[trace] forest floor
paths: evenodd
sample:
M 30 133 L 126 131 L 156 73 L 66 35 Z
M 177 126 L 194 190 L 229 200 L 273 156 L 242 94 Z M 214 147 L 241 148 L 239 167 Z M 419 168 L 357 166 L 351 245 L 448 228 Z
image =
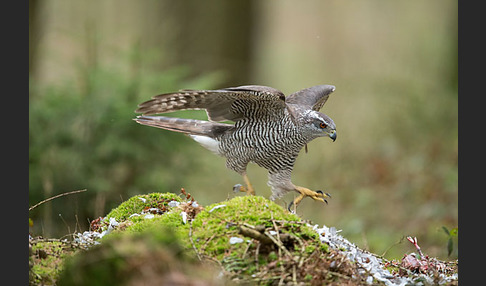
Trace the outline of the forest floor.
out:
M 29 285 L 154 285 L 163 283 L 181 285 L 324 285 L 458 285 L 458 260 L 442 261 L 424 254 L 413 237 L 406 237 L 415 246 L 418 252 L 404 254 L 402 259 L 389 261 L 380 256 L 361 249 L 340 235 L 336 228 L 316 225 L 304 220 L 271 201 L 259 196 L 241 196 L 204 207 L 199 205 L 193 197 L 182 189 L 180 195 L 169 193 L 154 193 L 135 196 L 124 202 L 105 216 L 92 221 L 89 231 L 72 234 L 69 239 L 57 239 L 37 237 L 29 237 Z

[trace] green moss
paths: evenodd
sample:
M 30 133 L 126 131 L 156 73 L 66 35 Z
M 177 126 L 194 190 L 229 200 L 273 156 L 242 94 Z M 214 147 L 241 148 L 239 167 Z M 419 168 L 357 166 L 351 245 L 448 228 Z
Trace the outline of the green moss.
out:
M 171 193 L 150 193 L 134 196 L 132 197 L 115 208 L 111 212 L 107 214 L 106 218 L 115 218 L 118 222 L 125 221 L 131 215 L 135 213 L 139 213 L 146 208 L 158 208 L 162 211 L 168 210 L 168 203 L 171 201 L 176 201 L 181 202 L 182 200 L 178 195 Z
M 138 221 L 131 223 L 126 229 L 122 231 L 117 231 L 113 234 L 121 234 L 125 232 L 130 233 L 138 233 L 163 227 L 172 230 L 179 240 L 181 245 L 188 249 L 192 247 L 188 238 L 189 236 L 189 224 L 184 224 L 182 218 L 181 213 L 182 211 L 178 209 L 174 209 L 170 211 L 161 215 L 154 215 L 154 218 L 150 219 L 146 219 L 138 217 Z M 128 219 L 131 220 L 132 218 Z
M 184 223 L 181 214 L 183 210 L 179 207 L 169 207 L 168 202 L 173 201 L 184 202 L 179 196 L 171 193 L 152 193 L 145 195 L 137 195 L 124 202 L 119 206 L 111 211 L 106 217 L 107 220 L 111 217 L 115 218 L 118 222 L 122 222 L 123 227 L 119 227 L 114 231 L 103 238 L 103 240 L 121 236 L 125 233 L 130 234 L 134 234 L 149 231 L 153 231 L 162 227 L 173 231 L 179 240 L 181 245 L 188 249 L 191 248 L 189 238 L 189 226 L 188 222 Z M 157 208 L 164 211 L 162 214 L 153 214 L 153 218 L 147 218 L 143 215 L 129 217 L 134 213 L 138 214 L 147 208 Z M 140 199 L 141 198 L 145 199 L 145 202 Z
M 111 235 L 100 244 L 67 260 L 65 268 L 58 281 L 57 285 L 162 285 L 174 283 L 173 277 L 178 277 L 189 284 L 200 281 L 205 285 L 210 285 L 213 278 L 217 276 L 215 269 L 199 262 L 195 256 L 185 250 L 173 228 L 154 224 L 138 232 L 128 232 Z
M 279 205 L 260 196 L 239 196 L 230 200 L 208 206 L 204 212 L 200 213 L 194 222 L 194 224 L 201 223 L 208 218 L 215 219 L 218 217 L 221 219 L 230 220 L 234 222 L 247 223 L 253 225 L 260 225 L 271 226 L 272 224 L 271 219 L 291 221 L 301 221 L 301 219 L 296 215 L 290 213 Z M 218 208 L 209 213 L 213 208 L 221 205 L 225 205 L 225 207 Z
M 42 284 L 48 284 L 46 285 L 54 284 L 57 278 L 64 267 L 64 260 L 74 254 L 76 250 L 70 243 L 59 241 L 32 241 L 31 255 L 29 257 L 29 263 L 31 266 L 30 282 L 35 285 Z
M 305 251 L 307 254 L 311 254 L 316 250 L 316 246 L 314 245 L 309 245 L 305 247 Z
M 274 228 L 274 222 L 278 222 L 281 231 L 291 233 L 301 238 L 310 239 L 317 239 L 318 235 L 309 227 L 306 226 L 297 215 L 290 213 L 279 205 L 260 196 L 239 196 L 227 201 L 215 204 L 209 206 L 194 219 L 193 226 L 193 238 L 197 249 L 205 254 L 221 260 L 230 253 L 241 256 L 248 249 L 248 244 L 246 241 L 251 239 L 240 234 L 238 225 L 244 225 L 259 226 L 263 228 Z M 245 243 L 230 244 L 228 240 L 232 237 L 238 237 L 243 239 Z
M 269 253 L 268 256 L 268 260 L 271 261 L 277 260 L 278 256 L 277 255 L 275 252 L 276 251 L 273 251 Z
M 140 232 L 152 227 L 157 227 L 162 225 L 167 227 L 176 228 L 183 227 L 184 225 L 181 216 L 181 210 L 174 210 L 161 215 L 156 215 L 151 219 L 146 219 L 142 217 L 133 217 L 134 224 L 129 225 L 124 231 L 129 232 Z M 129 219 L 132 220 L 132 218 Z
M 131 267 L 129 257 L 136 257 L 140 251 L 145 252 L 147 247 L 151 248 L 146 253 L 157 252 L 158 247 L 151 247 L 150 244 L 165 245 L 176 245 L 180 251 L 190 256 L 206 257 L 218 262 L 226 271 L 242 279 L 259 276 L 265 282 L 272 283 L 282 275 L 280 266 L 290 262 L 301 261 L 301 256 L 309 257 L 319 251 L 318 257 L 327 252 L 327 245 L 320 242 L 317 233 L 296 215 L 271 201 L 259 196 L 239 196 L 230 200 L 210 205 L 201 211 L 201 207 L 194 208 L 191 203 L 185 203 L 175 194 L 152 193 L 133 197 L 111 211 L 105 218 L 115 218 L 120 224 L 113 232 L 103 238 L 101 248 L 95 246 L 92 250 L 103 249 L 99 255 L 109 262 L 108 265 L 87 269 L 86 276 L 99 276 L 100 280 L 116 283 L 112 273 L 122 273 Z M 140 213 L 145 209 L 154 207 L 163 210 L 163 214 L 155 214 L 150 220 L 143 215 L 129 217 L 135 213 Z M 242 234 L 242 226 L 260 233 L 264 238 L 260 241 L 253 236 L 247 237 Z M 280 245 L 268 241 L 268 232 L 278 231 L 283 240 Z M 184 209 L 195 220 L 184 223 L 181 214 Z M 168 203 L 175 200 L 182 203 L 179 207 L 168 208 Z M 231 237 L 241 238 L 242 242 L 230 244 Z M 73 265 L 83 266 L 83 262 L 73 262 Z M 143 246 L 137 246 L 139 240 L 143 241 Z M 152 256 L 143 254 L 145 258 L 152 259 Z M 78 278 L 79 274 L 72 274 Z
M 329 251 L 329 245 L 325 243 L 320 243 L 319 248 L 322 252 L 328 253 Z

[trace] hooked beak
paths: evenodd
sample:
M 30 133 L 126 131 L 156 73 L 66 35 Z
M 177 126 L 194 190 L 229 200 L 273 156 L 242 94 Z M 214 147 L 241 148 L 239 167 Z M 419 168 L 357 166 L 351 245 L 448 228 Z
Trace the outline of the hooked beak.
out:
M 334 142 L 337 138 L 337 134 L 336 130 L 333 130 L 333 132 L 329 134 L 329 136 L 333 141 Z

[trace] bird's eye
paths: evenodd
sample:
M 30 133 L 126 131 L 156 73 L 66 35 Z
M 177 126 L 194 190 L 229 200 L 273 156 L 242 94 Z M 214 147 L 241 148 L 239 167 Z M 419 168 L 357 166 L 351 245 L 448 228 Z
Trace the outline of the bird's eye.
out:
M 328 126 L 324 123 L 320 123 L 320 128 L 324 129 L 325 128 Z

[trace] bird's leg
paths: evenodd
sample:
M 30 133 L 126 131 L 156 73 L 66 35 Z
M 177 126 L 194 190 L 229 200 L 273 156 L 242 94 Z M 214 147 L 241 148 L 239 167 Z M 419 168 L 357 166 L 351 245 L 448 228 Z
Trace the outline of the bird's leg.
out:
M 245 187 L 240 184 L 235 185 L 232 189 L 236 192 L 246 192 L 248 196 L 249 195 L 255 195 L 255 192 L 252 186 L 246 173 L 245 173 L 242 175 L 246 185 L 246 187 Z
M 307 197 L 311 197 L 314 200 L 324 202 L 327 204 L 327 200 L 325 200 L 332 197 L 329 193 L 323 193 L 323 192 L 319 190 L 317 191 L 313 191 L 307 188 L 299 186 L 295 186 L 295 190 L 301 194 L 291 202 L 288 207 L 288 210 L 291 211 L 291 207 L 293 206 L 297 207 L 297 205 L 301 202 L 303 198 Z
M 244 181 L 247 186 L 246 193 L 249 195 L 255 195 L 255 192 L 252 186 L 246 173 L 243 176 Z

